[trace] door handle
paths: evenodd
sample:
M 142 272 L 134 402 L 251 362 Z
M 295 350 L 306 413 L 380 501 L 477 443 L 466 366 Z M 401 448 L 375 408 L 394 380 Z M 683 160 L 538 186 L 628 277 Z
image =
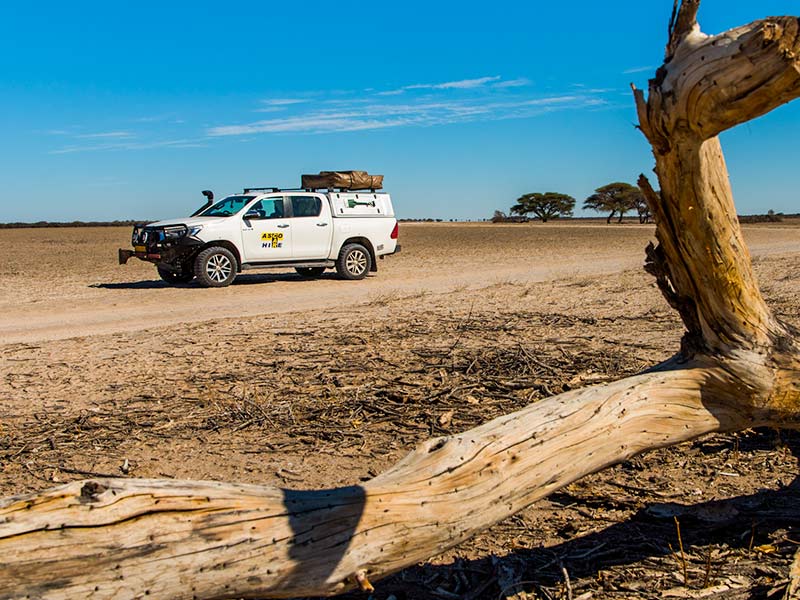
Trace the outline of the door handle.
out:
M 325 227 L 329 224 L 325 222 L 323 223 L 317 223 L 317 226 L 320 227 Z
M 289 224 L 279 224 L 275 227 L 280 228 L 288 228 L 289 226 Z

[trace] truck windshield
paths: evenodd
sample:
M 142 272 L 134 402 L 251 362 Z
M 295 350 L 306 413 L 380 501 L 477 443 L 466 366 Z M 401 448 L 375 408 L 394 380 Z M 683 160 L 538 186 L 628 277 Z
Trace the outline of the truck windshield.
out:
M 226 217 L 234 214 L 240 211 L 255 196 L 229 196 L 219 201 L 198 215 L 199 216 Z

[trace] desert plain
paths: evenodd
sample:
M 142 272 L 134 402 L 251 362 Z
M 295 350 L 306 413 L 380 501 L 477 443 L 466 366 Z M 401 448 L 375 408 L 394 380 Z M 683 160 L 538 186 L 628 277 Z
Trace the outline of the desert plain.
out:
M 292 272 L 246 272 L 228 289 L 204 289 L 191 284 L 172 287 L 160 281 L 153 266 L 136 261 L 117 266 L 115 249 L 129 245 L 129 228 L 0 229 L 0 444 L 0 497 L 37 491 L 77 479 L 103 476 L 224 480 L 302 489 L 356 484 L 373 477 L 429 437 L 454 434 L 553 394 L 634 374 L 671 356 L 678 350 L 683 327 L 643 268 L 645 246 L 655 235 L 650 225 L 568 221 L 543 224 L 402 223 L 400 253 L 379 262 L 379 272 L 361 282 L 338 281 L 332 272 L 317 280 L 303 280 Z M 643 455 L 580 480 L 446 553 L 376 583 L 375 600 L 514 598 L 780 598 L 800 539 L 799 435 L 789 431 L 753 430 L 735 434 L 720 434 Z M 800 220 L 743 226 L 764 296 L 779 317 L 800 327 Z

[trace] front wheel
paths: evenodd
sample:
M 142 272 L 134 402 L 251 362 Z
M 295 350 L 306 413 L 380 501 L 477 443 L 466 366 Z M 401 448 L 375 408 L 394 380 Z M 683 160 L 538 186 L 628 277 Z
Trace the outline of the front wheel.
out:
M 359 280 L 365 278 L 371 267 L 371 257 L 369 252 L 363 245 L 356 243 L 352 243 L 343 247 L 336 262 L 336 270 L 341 278 L 351 280 Z
M 295 269 L 298 274 L 302 277 L 307 278 L 316 278 L 321 276 L 325 272 L 325 267 L 296 267 Z
M 198 254 L 195 260 L 194 267 L 194 274 L 200 284 L 205 287 L 224 287 L 230 285 L 236 277 L 238 266 L 236 258 L 231 251 L 223 247 L 209 247 Z
M 181 272 L 171 271 L 162 267 L 157 267 L 158 274 L 162 280 L 171 285 L 191 282 L 195 275 L 191 270 L 185 269 Z

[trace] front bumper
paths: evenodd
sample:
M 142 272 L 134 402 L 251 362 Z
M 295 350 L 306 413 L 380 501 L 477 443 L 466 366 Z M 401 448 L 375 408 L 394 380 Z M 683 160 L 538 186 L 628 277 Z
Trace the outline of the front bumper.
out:
M 118 261 L 120 265 L 126 264 L 131 258 L 135 257 L 141 260 L 156 263 L 161 262 L 162 255 L 159 253 L 151 253 L 120 248 L 118 251 Z
M 125 264 L 132 258 L 137 258 L 144 261 L 176 268 L 179 264 L 184 263 L 194 255 L 205 243 L 200 239 L 193 237 L 185 237 L 169 245 L 143 246 L 134 246 L 134 249 L 118 249 L 118 264 Z

